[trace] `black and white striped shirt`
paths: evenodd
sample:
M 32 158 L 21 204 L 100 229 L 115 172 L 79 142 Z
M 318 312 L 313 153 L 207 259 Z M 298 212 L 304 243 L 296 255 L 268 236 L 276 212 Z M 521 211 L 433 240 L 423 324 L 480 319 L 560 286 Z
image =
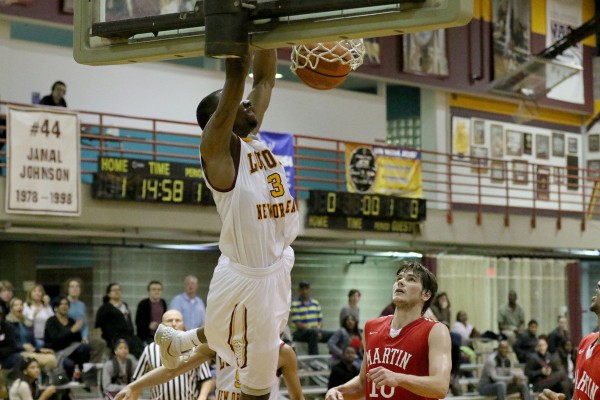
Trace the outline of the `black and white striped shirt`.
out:
M 198 399 L 200 392 L 200 381 L 211 378 L 210 363 L 204 363 L 199 367 L 183 374 L 165 383 L 152 388 L 152 400 L 185 400 Z M 144 374 L 163 365 L 160 359 L 160 349 L 154 342 L 145 347 L 143 352 L 139 360 L 132 379 L 136 380 Z

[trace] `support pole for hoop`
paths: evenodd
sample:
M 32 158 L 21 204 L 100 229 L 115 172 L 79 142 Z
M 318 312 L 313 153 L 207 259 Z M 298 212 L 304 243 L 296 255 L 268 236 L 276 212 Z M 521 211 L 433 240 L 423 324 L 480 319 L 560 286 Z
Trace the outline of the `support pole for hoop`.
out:
M 204 0 L 205 29 L 205 55 L 214 58 L 235 58 L 243 56 L 248 53 L 249 47 L 249 28 L 250 14 L 247 8 L 252 8 L 253 6 L 240 0 Z

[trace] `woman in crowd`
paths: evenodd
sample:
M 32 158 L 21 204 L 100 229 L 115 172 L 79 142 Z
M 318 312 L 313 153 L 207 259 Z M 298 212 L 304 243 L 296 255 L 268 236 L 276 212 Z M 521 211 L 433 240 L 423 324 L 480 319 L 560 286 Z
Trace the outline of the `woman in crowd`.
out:
M 84 363 L 89 362 L 90 356 L 90 348 L 88 344 L 81 343 L 81 329 L 83 324 L 82 320 L 75 321 L 68 317 L 69 301 L 66 297 L 61 296 L 55 299 L 52 304 L 54 309 L 55 315 L 47 320 L 45 332 L 45 341 L 47 346 L 55 351 L 68 377 L 72 377 L 76 364 L 82 368 Z
M 353 315 L 357 322 L 360 320 L 360 309 L 358 305 L 360 301 L 361 297 L 361 292 L 357 289 L 351 289 L 348 294 L 348 304 L 343 306 L 340 311 L 340 315 L 339 318 L 340 322 L 340 326 L 343 326 L 343 321 L 347 315 Z
M 37 385 L 38 379 L 41 373 L 40 367 L 38 363 L 35 359 L 28 358 L 23 360 L 17 365 L 16 372 L 17 379 L 11 384 L 9 395 L 11 400 L 46 400 L 51 398 L 56 392 L 56 387 L 52 385 L 48 386 L 40 393 L 40 390 Z
M 143 344 L 139 338 L 135 335 L 130 310 L 127 303 L 122 301 L 121 288 L 119 284 L 115 283 L 110 283 L 106 289 L 106 294 L 103 299 L 103 304 L 98 310 L 96 316 L 96 327 L 102 329 L 102 338 L 108 343 L 112 343 L 117 339 L 122 338 L 126 340 L 129 346 L 130 353 L 139 358 L 143 350 Z
M 567 339 L 562 341 L 560 346 L 557 350 L 553 356 L 553 363 L 561 366 L 563 371 L 567 377 L 567 381 L 569 388 L 571 394 L 574 390 L 574 383 L 575 365 L 577 357 L 577 349 L 574 347 L 571 339 Z
M 44 297 L 47 295 L 42 284 L 36 283 L 30 289 L 27 293 L 26 301 L 23 312 L 27 319 L 33 322 L 34 337 L 35 337 L 37 347 L 44 347 L 44 331 L 46 322 L 50 317 L 54 315 L 52 308 L 49 304 L 44 304 Z
M 535 350 L 529 357 L 525 367 L 525 373 L 529 380 L 529 383 L 533 385 L 534 392 L 541 392 L 545 389 L 550 389 L 556 392 L 565 394 L 567 399 L 571 398 L 571 392 L 569 386 L 567 377 L 561 366 L 552 363 L 551 356 L 548 351 L 548 345 L 545 337 L 540 337 L 537 342 Z
M 82 288 L 82 282 L 80 278 L 75 277 L 73 278 L 69 278 L 65 283 L 65 293 L 70 303 L 68 314 L 68 317 L 76 321 L 82 320 L 81 335 L 81 343 L 90 345 L 90 362 L 95 363 L 100 363 L 104 361 L 104 354 L 107 348 L 106 342 L 98 335 L 90 335 L 87 319 L 87 315 L 86 304 L 80 300 Z
M 450 329 L 451 315 L 450 306 L 450 302 L 448 296 L 446 292 L 440 292 L 436 297 L 433 302 L 431 306 L 431 310 L 435 316 L 437 320 L 445 324 Z
M 33 327 L 31 321 L 25 318 L 23 311 L 24 307 L 21 299 L 17 297 L 13 297 L 9 304 L 10 311 L 5 320 L 12 325 L 15 339 L 18 348 L 24 358 L 32 358 L 38 361 L 39 366 L 45 371 L 48 372 L 57 366 L 57 360 L 54 354 L 54 351 L 48 348 L 37 346 L 33 331 Z
M 328 345 L 332 358 L 332 365 L 339 363 L 343 356 L 344 349 L 350 346 L 356 350 L 357 357 L 354 363 L 360 368 L 362 362 L 363 354 L 362 337 L 358 325 L 357 319 L 352 315 L 347 315 L 344 319 L 341 327 L 336 331 L 334 333 L 328 341 Z

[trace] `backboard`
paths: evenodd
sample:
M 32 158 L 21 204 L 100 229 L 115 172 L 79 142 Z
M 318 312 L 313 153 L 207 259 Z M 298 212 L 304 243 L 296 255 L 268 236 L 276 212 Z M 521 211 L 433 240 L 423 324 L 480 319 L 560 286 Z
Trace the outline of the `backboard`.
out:
M 286 47 L 296 44 L 360 38 L 380 37 L 463 25 L 469 22 L 473 15 L 473 0 L 295 0 L 255 0 L 256 5 L 250 13 L 249 42 L 251 47 L 264 49 Z M 203 56 L 205 31 L 203 1 L 175 0 L 164 1 L 154 0 L 89 0 L 74 2 L 74 58 L 79 64 L 102 65 L 164 60 L 177 58 Z
M 526 100 L 536 101 L 543 97 L 557 85 L 574 75 L 582 71 L 581 67 L 561 63 L 557 60 L 536 56 L 532 56 L 524 63 L 514 70 L 508 73 L 504 76 L 496 80 L 491 84 L 490 91 L 505 96 Z

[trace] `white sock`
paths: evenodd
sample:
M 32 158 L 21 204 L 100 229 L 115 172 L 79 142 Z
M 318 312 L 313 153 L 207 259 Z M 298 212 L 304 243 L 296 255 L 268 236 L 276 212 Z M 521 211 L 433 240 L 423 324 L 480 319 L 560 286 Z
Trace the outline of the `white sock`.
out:
M 197 329 L 187 331 L 183 332 L 180 338 L 181 340 L 181 348 L 180 350 L 182 353 L 190 350 L 194 347 L 199 346 L 201 343 L 197 336 Z

